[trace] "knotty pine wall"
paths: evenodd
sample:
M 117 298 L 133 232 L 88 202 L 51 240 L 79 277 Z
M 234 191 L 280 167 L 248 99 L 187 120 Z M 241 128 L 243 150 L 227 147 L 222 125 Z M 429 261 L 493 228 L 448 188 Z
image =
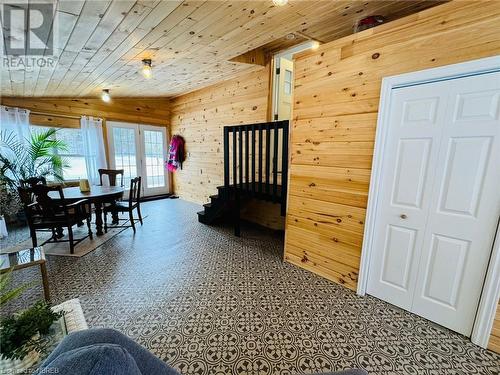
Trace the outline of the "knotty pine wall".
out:
M 10 97 L 0 97 L 0 105 L 30 109 L 30 123 L 34 125 L 80 128 L 80 117 L 84 115 L 103 118 L 103 129 L 107 162 L 110 163 L 109 152 L 109 146 L 107 140 L 106 121 L 110 120 L 153 125 L 168 126 L 171 116 L 168 99 L 162 98 L 113 98 L 110 103 L 105 103 L 99 98 L 72 98 Z
M 489 349 L 496 352 L 500 354 L 500 300 L 498 305 L 496 315 L 492 329 L 488 345 L 488 349 Z
M 210 196 L 217 193 L 217 186 L 223 185 L 223 127 L 229 125 L 257 123 L 268 121 L 270 110 L 270 67 L 269 65 L 241 75 L 236 78 L 175 98 L 171 102 L 171 134 L 181 134 L 186 140 L 186 160 L 182 169 L 173 174 L 172 180 L 174 192 L 182 198 L 200 204 L 209 202 Z M 253 200 L 245 204 L 241 213 L 242 218 L 272 229 L 284 229 L 284 219 L 280 214 L 280 205 L 267 202 Z
M 1 97 L 0 102 L 3 105 L 28 109 L 34 112 L 39 112 L 45 115 L 32 114 L 31 119 L 32 123 L 49 126 L 79 126 L 79 120 L 75 118 L 73 119 L 58 116 L 75 116 L 79 117 L 83 115 L 98 117 L 108 120 L 167 126 L 170 120 L 169 100 L 164 98 L 113 98 L 110 103 L 105 103 L 99 98 L 75 98 Z
M 171 102 L 171 135 L 179 134 L 184 137 L 186 144 L 186 160 L 182 169 L 173 174 L 173 191 L 183 199 L 202 204 L 209 202 L 209 196 L 217 193 L 217 186 L 223 185 L 223 127 L 230 125 L 266 122 L 268 118 L 270 67 L 261 67 L 230 80 L 175 98 Z
M 291 135 L 291 172 L 285 246 L 285 260 L 355 290 L 357 284 L 368 192 L 381 80 L 383 77 L 491 56 L 500 53 L 500 8 L 497 2 L 451 2 L 366 31 L 331 42 L 298 57 L 295 64 L 294 120 Z

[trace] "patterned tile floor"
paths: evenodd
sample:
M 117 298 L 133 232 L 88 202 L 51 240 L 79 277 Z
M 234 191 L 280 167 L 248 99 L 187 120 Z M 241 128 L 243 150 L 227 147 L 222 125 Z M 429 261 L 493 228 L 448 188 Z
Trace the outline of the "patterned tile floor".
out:
M 128 229 L 85 257 L 79 258 L 49 257 L 49 272 L 52 295 L 55 303 L 79 296 L 90 327 L 113 327 L 129 335 L 185 374 L 288 374 L 322 372 L 354 367 L 364 368 L 371 374 L 500 374 L 500 356 L 477 347 L 464 337 L 371 297 L 362 298 L 343 287 L 281 261 L 283 242 L 281 236 L 252 227 L 244 228 L 242 238 L 233 237 L 231 228 L 205 226 L 197 222 L 196 212 L 200 207 L 180 200 L 164 200 L 144 204 L 144 210 L 150 217 L 135 235 Z M 18 302 L 25 304 L 38 297 L 41 289 L 31 291 Z M 37 272 L 27 270 L 18 272 L 17 280 L 38 277 Z

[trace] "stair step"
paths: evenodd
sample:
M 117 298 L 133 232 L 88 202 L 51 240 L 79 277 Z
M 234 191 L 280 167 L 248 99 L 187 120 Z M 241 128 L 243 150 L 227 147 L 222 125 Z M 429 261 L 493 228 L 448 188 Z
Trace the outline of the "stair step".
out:
M 205 207 L 205 209 L 209 209 L 213 207 L 213 204 L 211 203 L 207 203 L 202 205 L 204 206 L 202 207 Z
M 209 221 L 207 216 L 205 212 L 206 211 L 199 211 L 201 212 L 197 212 L 198 217 L 198 221 L 201 223 L 205 224 L 209 224 Z

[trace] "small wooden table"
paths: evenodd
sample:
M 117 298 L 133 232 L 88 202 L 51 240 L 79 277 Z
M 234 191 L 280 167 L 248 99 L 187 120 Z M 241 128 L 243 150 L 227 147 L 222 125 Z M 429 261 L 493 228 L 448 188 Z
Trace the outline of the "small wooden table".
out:
M 94 205 L 95 209 L 96 223 L 95 221 L 96 229 L 96 234 L 99 236 L 104 234 L 102 229 L 103 225 L 102 209 L 104 203 L 111 203 L 122 197 L 125 190 L 123 187 L 115 186 L 102 186 L 92 185 L 90 192 L 81 192 L 79 187 L 69 187 L 63 189 L 64 197 L 64 201 L 68 203 L 74 202 L 83 199 L 87 199 Z M 55 191 L 49 193 L 50 198 L 56 201 L 60 200 L 59 194 Z
M 42 247 L 32 248 L 0 254 L 0 273 L 5 273 L 12 269 L 15 270 L 36 266 L 40 267 L 45 300 L 50 302 L 50 296 L 45 255 Z

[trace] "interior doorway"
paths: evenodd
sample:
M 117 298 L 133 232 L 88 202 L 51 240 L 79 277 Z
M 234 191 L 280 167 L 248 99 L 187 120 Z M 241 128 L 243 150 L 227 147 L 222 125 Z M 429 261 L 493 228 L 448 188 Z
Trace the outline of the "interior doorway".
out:
M 294 83 L 294 64 L 293 59 L 295 54 L 307 50 L 317 48 L 319 42 L 313 41 L 308 41 L 274 55 L 273 60 L 274 65 L 273 84 L 273 121 L 284 120 L 290 120 L 292 115 Z

